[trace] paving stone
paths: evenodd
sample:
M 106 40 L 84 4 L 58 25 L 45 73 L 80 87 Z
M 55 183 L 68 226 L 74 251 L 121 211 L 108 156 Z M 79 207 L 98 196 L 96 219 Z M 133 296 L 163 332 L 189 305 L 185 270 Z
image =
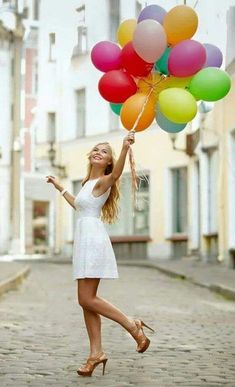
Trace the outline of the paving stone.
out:
M 34 387 L 41 386 L 63 387 L 80 386 L 114 387 L 137 386 L 141 387 L 206 386 L 235 386 L 234 349 L 235 334 L 234 330 L 235 314 L 235 303 L 190 283 L 171 278 L 150 268 L 119 266 L 120 279 L 113 281 L 101 280 L 97 294 L 112 303 L 129 316 L 142 319 L 156 330 L 156 334 L 144 329 L 151 342 L 150 347 L 143 355 L 135 352 L 136 344 L 132 337 L 117 323 L 102 316 L 102 329 L 103 347 L 109 359 L 104 376 L 102 374 L 102 366 L 97 367 L 91 379 L 76 375 L 76 370 L 85 360 L 89 353 L 89 343 L 81 308 L 76 299 L 76 282 L 72 282 L 72 266 L 44 263 L 32 263 L 30 276 L 26 278 L 18 291 L 7 293 L 0 301 L 0 313 L 3 317 L 0 322 L 1 347 L 0 352 L 0 387 L 14 386 L 19 387 L 30 386 Z

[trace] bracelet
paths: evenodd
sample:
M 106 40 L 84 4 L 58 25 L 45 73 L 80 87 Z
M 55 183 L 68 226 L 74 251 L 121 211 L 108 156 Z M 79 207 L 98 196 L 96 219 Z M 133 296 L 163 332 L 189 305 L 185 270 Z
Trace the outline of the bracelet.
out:
M 61 196 L 63 196 L 68 190 L 67 189 L 63 189 L 61 192 Z

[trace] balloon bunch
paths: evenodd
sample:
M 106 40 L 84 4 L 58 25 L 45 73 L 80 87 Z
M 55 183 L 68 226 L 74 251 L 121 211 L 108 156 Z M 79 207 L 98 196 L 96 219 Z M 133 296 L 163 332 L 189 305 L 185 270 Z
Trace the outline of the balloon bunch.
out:
M 187 123 L 193 119 L 197 112 L 197 101 L 215 101 L 221 99 L 228 93 L 231 86 L 231 80 L 227 73 L 219 68 L 223 60 L 222 54 L 217 46 L 210 44 L 202 44 L 195 40 L 191 39 L 198 27 L 198 18 L 196 13 L 190 6 L 180 5 L 173 8 L 168 12 L 158 5 L 149 5 L 141 11 L 138 20 L 132 19 L 126 20 L 119 25 L 117 32 L 118 44 L 108 41 L 101 41 L 94 46 L 91 52 L 91 59 L 95 67 L 104 73 L 99 82 L 98 88 L 102 97 L 109 102 L 112 111 L 120 116 L 123 126 L 129 130 L 141 131 L 150 126 L 155 117 L 159 127 L 168 132 L 178 132 L 184 129 Z

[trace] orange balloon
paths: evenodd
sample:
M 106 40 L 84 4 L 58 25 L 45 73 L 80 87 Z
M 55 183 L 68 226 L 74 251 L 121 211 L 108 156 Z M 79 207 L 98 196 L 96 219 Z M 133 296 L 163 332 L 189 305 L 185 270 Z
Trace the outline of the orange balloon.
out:
M 190 39 L 195 33 L 197 29 L 198 25 L 198 17 L 195 11 L 191 7 L 184 5 L 178 5 L 169 11 L 164 18 L 163 22 L 163 26 L 167 35 L 167 39 L 169 44 L 174 45 L 186 39 Z
M 152 89 L 152 97 L 156 99 L 157 99 L 160 92 L 166 88 L 166 83 L 167 77 L 164 76 L 156 72 L 152 72 L 154 73 L 151 73 L 146 77 L 140 79 L 137 86 L 138 86 L 139 91 L 145 94 L 148 94 Z
M 134 32 L 136 28 L 137 24 L 137 23 L 136 19 L 127 19 L 120 24 L 117 31 L 117 39 L 119 43 L 122 47 L 126 45 L 128 42 L 132 41 Z
M 137 125 L 134 131 L 141 131 L 145 129 L 150 126 L 155 117 L 155 101 L 152 97 L 142 93 L 136 93 L 125 101 L 121 109 L 120 118 L 121 116 L 121 121 L 124 127 L 129 130 L 133 129 L 134 126 L 144 106 L 144 109 L 141 115 Z

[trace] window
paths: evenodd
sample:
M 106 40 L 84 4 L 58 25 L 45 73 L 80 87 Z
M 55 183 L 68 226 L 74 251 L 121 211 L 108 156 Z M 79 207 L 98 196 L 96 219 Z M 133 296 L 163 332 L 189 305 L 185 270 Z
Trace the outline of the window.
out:
M 149 235 L 149 187 L 148 183 L 142 180 L 138 182 L 139 189 L 136 194 L 137 196 L 137 208 L 139 209 L 134 209 L 133 197 L 132 196 L 131 177 L 130 173 L 126 173 L 121 176 L 120 193 L 120 200 L 118 204 L 119 208 L 119 213 L 118 220 L 114 224 L 108 225 L 107 223 L 107 229 L 110 235 L 120 236 L 127 235 Z
M 188 203 L 187 196 L 187 167 L 182 167 L 180 168 L 172 169 L 172 233 L 187 233 L 187 201 Z
M 208 152 L 208 183 L 209 181 L 208 188 L 208 198 L 209 220 L 209 229 L 211 233 L 217 232 L 217 210 L 218 212 L 217 205 L 217 191 L 218 181 L 217 183 L 218 175 L 218 151 L 214 150 L 212 150 Z
M 134 228 L 134 234 L 141 235 L 148 235 L 149 233 L 149 185 L 148 180 L 149 176 L 147 175 L 146 174 L 147 180 L 139 180 L 138 183 L 139 188 L 136 194 L 137 198 L 137 209 L 134 210 L 134 220 L 133 218 L 134 224 L 133 223 Z
M 110 40 L 115 42 L 117 38 L 116 37 L 117 30 L 120 23 L 120 10 L 119 12 L 120 5 L 120 1 L 118 0 L 109 0 L 109 24 L 110 22 L 109 29 L 109 34 Z
M 79 54 L 86 53 L 87 53 L 88 49 L 87 40 L 87 28 L 85 20 L 85 5 L 81 6 L 82 7 L 77 8 L 78 16 L 78 25 L 77 32 L 78 36 L 77 51 Z
M 33 0 L 33 19 L 35 20 L 39 20 L 39 1 L 41 0 Z
M 48 215 L 49 203 L 45 201 L 33 201 L 33 217 L 32 221 L 33 229 L 33 239 L 34 253 L 46 253 L 48 249 L 49 234 L 48 231 Z
M 55 49 L 57 48 L 55 47 L 56 41 L 56 37 L 55 33 L 50 33 L 49 36 L 49 61 L 52 62 L 56 60 L 56 54 Z
M 78 38 L 78 52 L 81 54 L 87 53 L 88 50 L 87 45 L 87 27 L 85 26 L 80 26 L 77 28 Z
M 138 1 L 136 1 L 136 5 L 135 9 L 136 7 L 135 13 L 136 11 L 136 18 L 138 19 L 139 16 L 142 9 L 142 4 Z
M 48 142 L 55 142 L 56 136 L 56 114 L 54 112 L 50 112 L 49 114 L 48 112 Z
M 76 104 L 76 138 L 79 137 L 81 137 L 85 135 L 86 117 L 86 108 L 85 93 L 85 89 L 78 89 L 80 90 L 76 90 L 75 94 Z

